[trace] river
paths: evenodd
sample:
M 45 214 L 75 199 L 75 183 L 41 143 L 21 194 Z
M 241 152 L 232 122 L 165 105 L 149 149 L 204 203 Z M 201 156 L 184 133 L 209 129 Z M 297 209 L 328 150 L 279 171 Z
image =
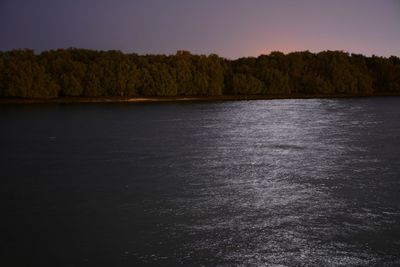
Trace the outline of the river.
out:
M 0 105 L 0 189 L 2 216 L 1 223 L 1 261 L 3 266 L 316 266 L 400 266 L 400 98 L 394 97 L 371 98 L 172 103 Z

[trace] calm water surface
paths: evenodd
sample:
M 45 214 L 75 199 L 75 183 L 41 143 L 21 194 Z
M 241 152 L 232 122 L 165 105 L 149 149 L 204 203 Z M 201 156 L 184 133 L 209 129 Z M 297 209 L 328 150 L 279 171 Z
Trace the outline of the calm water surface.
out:
M 400 266 L 400 98 L 369 98 L 336 100 L 286 100 L 201 103 L 69 105 L 0 106 L 0 146 L 1 266 L 265 266 Z

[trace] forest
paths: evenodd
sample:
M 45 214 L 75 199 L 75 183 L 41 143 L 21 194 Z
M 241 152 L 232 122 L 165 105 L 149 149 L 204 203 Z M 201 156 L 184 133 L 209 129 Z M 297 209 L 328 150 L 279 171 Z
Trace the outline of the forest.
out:
M 312 53 L 308 51 L 285 54 L 280 52 L 272 52 L 268 55 L 230 60 L 214 55 L 195 55 L 185 51 L 179 51 L 174 55 L 149 55 L 127 54 L 117 51 L 99 51 L 72 48 L 45 51 L 38 54 L 29 49 L 0 52 L 0 98 L 34 98 L 45 99 L 69 97 L 162 97 L 244 95 L 281 96 L 324 95 L 329 96 L 342 95 L 359 96 L 400 94 L 400 58 L 393 56 L 388 58 L 375 56 L 370 57 L 338 51 L 326 51 L 318 53 Z

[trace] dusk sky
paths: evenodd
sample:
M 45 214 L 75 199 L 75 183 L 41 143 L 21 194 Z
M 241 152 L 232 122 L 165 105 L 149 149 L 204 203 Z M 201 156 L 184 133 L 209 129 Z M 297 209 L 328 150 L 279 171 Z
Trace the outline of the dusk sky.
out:
M 309 50 L 315 52 L 326 50 L 340 50 L 368 55 L 388 56 L 393 55 L 400 56 L 400 1 L 394 0 L 269 0 L 91 0 L 0 0 L 0 50 L 9 50 L 17 48 L 32 48 L 39 52 L 43 50 L 72 47 L 105 50 L 113 49 L 142 54 L 173 54 L 178 50 L 188 50 L 197 54 L 206 54 L 215 53 L 226 58 L 235 58 L 247 56 L 256 56 L 274 51 L 288 52 Z

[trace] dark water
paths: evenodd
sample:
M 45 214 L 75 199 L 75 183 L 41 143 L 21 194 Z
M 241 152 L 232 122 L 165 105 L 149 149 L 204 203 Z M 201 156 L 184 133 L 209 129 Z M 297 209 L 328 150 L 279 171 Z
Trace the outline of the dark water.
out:
M 0 106 L 0 144 L 1 266 L 252 266 L 400 266 L 400 97 L 338 100 L 287 100 L 209 103 L 104 105 L 58 105 Z

